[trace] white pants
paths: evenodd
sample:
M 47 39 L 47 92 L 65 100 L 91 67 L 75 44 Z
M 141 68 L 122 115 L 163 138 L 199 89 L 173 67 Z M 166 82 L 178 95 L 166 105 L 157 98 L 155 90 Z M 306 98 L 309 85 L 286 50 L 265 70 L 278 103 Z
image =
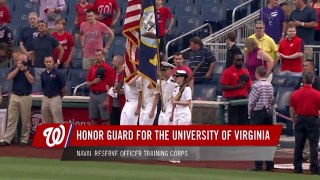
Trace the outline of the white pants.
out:
M 192 124 L 191 119 L 192 118 L 190 109 L 188 108 L 180 110 L 180 108 L 178 111 L 176 107 L 174 114 L 173 121 L 173 125 L 190 125 Z
M 141 111 L 139 121 L 139 125 L 153 125 L 154 121 L 157 111 L 157 107 L 155 108 L 154 115 L 151 119 L 149 116 L 149 115 L 151 111 L 152 107 L 152 103 L 148 103 L 147 105 L 146 103 L 146 107 L 145 109 L 141 109 Z
M 170 118 L 172 114 L 172 108 L 169 109 L 171 110 L 167 110 L 166 112 L 162 112 L 162 110 L 159 115 L 158 121 L 158 125 L 169 125 L 170 123 Z
M 136 109 L 138 105 L 138 100 L 136 99 L 134 100 L 128 100 L 125 104 L 123 109 L 121 113 L 120 124 L 121 125 L 137 125 L 138 120 L 139 116 L 136 116 L 135 113 Z

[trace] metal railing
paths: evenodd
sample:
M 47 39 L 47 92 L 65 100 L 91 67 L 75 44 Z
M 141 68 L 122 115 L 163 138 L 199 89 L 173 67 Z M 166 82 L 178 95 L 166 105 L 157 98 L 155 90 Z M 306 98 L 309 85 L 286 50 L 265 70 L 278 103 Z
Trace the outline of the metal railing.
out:
M 85 82 L 76 86 L 73 92 L 73 96 L 76 96 L 77 95 L 77 91 L 79 87 L 86 85 L 87 85 L 87 82 Z
M 236 22 L 235 21 L 235 14 L 237 10 L 243 7 L 248 5 L 249 7 L 248 12 L 250 12 L 250 3 L 251 3 L 255 0 L 250 0 L 246 2 L 235 7 L 232 13 L 232 23 Z
M 167 43 L 165 49 L 165 60 L 167 60 L 171 58 L 173 58 L 173 56 L 170 56 L 168 59 L 168 53 L 169 45 L 179 40 L 188 35 L 192 34 L 192 33 L 200 30 L 208 26 L 209 30 L 209 33 L 212 34 L 212 28 L 210 24 L 209 23 L 205 23 L 207 24 L 204 24 L 201 26 L 188 32 L 173 39 L 168 42 Z M 185 52 L 189 50 L 189 48 L 186 49 L 180 52 Z

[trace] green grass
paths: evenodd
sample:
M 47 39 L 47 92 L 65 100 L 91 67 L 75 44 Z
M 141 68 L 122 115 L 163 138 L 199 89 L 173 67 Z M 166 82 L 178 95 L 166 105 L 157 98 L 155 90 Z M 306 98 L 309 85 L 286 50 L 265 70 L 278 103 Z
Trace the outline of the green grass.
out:
M 157 165 L 146 165 L 126 163 L 108 162 L 64 162 L 57 160 L 26 158 L 14 158 L 0 157 L 0 180 L 35 180 L 50 179 L 54 180 L 58 179 L 60 180 L 64 179 L 71 180 L 73 179 L 77 180 L 84 179 L 92 180 L 96 179 L 103 180 L 243 180 L 241 179 L 250 180 L 278 180 L 276 179 L 282 180 L 288 178 L 291 180 L 300 180 L 303 178 L 308 178 L 308 180 L 316 179 L 319 180 L 319 176 L 301 175 L 297 175 L 285 173 L 255 172 L 228 170 L 222 170 L 203 168 L 193 168 Z

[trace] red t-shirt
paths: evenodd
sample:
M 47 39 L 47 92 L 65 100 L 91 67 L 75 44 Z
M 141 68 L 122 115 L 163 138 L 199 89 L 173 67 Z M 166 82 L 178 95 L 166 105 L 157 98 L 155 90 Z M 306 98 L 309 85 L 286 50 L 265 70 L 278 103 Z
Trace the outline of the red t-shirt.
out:
M 164 36 L 165 35 L 166 25 L 167 20 L 173 18 L 173 17 L 171 13 L 169 8 L 162 6 L 164 7 L 162 7 L 158 9 L 157 10 L 158 21 L 159 29 L 160 36 Z
M 100 83 L 92 85 L 90 88 L 91 88 L 91 91 L 96 92 L 107 92 L 106 85 L 108 85 L 111 87 L 113 86 L 115 82 L 116 74 L 115 70 L 109 65 L 105 62 L 103 62 L 101 66 L 102 66 L 106 69 L 103 80 Z M 90 69 L 86 77 L 87 81 L 93 81 L 96 77 L 97 71 L 99 66 L 96 64 L 94 64 Z
M 109 27 L 111 26 L 113 20 L 114 14 L 114 10 L 117 10 L 119 8 L 118 4 L 116 0 L 96 0 L 94 3 L 93 8 L 96 13 L 100 16 L 100 15 L 107 14 L 111 15 L 111 17 L 106 18 L 100 21 L 102 22 Z
M 9 24 L 11 20 L 10 12 L 8 7 L 5 5 L 4 5 L 0 7 L 0 24 L 7 23 Z
M 92 9 L 93 8 L 93 4 L 89 3 L 85 6 L 81 6 L 81 3 L 78 3 L 76 6 L 77 17 L 78 21 L 77 26 L 80 27 L 81 23 L 86 21 L 87 20 L 86 17 L 86 12 L 88 9 Z
M 290 55 L 294 54 L 298 52 L 304 52 L 304 45 L 303 40 L 296 36 L 295 36 L 290 42 L 288 38 L 287 38 L 281 41 L 280 44 L 278 51 L 278 52 L 283 54 L 284 55 Z M 301 58 L 293 59 L 287 59 L 283 58 L 282 60 L 282 64 L 281 71 L 285 71 L 287 70 L 293 72 L 298 72 L 298 73 L 303 71 L 302 64 L 303 57 L 299 57 Z
M 243 68 L 239 70 L 234 66 L 236 65 L 232 65 L 224 71 L 220 83 L 225 85 L 229 85 L 233 86 L 238 85 L 240 76 L 244 74 L 246 74 L 249 76 L 250 76 L 248 70 Z M 250 79 L 245 88 L 239 89 L 228 91 L 223 91 L 225 99 L 226 98 L 245 97 L 249 96 L 248 95 L 248 91 L 251 87 L 252 83 L 251 79 Z
M 306 84 L 301 88 L 293 93 L 291 97 L 290 106 L 295 108 L 296 112 L 297 115 L 304 116 L 318 116 L 318 113 L 320 109 L 320 92 L 319 92 L 311 87 L 313 86 L 309 84 Z
M 190 73 L 191 75 L 192 73 L 191 69 L 187 66 L 185 65 L 181 65 L 183 66 L 178 66 L 180 67 L 176 66 L 173 68 L 173 72 L 175 75 L 177 70 L 182 70 L 186 71 L 186 72 L 189 77 Z
M 65 32 L 61 35 L 58 34 L 58 32 L 55 32 L 51 35 L 57 39 L 63 48 L 64 49 L 64 53 L 62 59 L 60 61 L 63 63 L 67 61 L 70 54 L 71 49 L 75 46 L 74 42 L 74 38 L 69 32 Z M 59 52 L 56 48 L 54 52 L 56 58 L 57 57 L 58 57 Z

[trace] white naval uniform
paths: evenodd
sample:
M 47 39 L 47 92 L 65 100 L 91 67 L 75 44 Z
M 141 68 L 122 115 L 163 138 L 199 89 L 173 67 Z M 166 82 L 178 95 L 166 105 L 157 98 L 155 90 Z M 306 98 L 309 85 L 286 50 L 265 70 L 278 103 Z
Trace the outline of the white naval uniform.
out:
M 137 88 L 137 82 L 132 86 L 130 86 L 125 83 L 124 86 L 124 93 L 126 98 L 126 102 L 121 113 L 120 124 L 121 125 L 137 125 L 138 120 L 139 116 L 136 116 L 135 113 L 136 110 L 138 105 L 138 98 L 139 94 Z
M 142 100 L 142 106 L 140 114 L 139 123 L 139 125 L 153 125 L 157 110 L 157 106 L 155 109 L 154 113 L 154 117 L 150 118 L 149 119 L 149 115 L 152 109 L 153 103 L 155 98 L 154 91 L 156 91 L 152 88 L 148 89 L 149 81 L 149 80 L 145 78 L 139 77 L 138 81 L 137 79 L 139 85 L 138 87 L 138 91 L 142 91 L 143 95 Z
M 173 125 L 191 125 L 192 121 L 191 120 L 192 116 L 191 115 L 191 111 L 189 106 L 176 105 L 176 107 L 174 110 L 173 121 Z M 192 99 L 192 92 L 190 87 L 188 85 L 184 90 L 179 101 L 193 100 Z M 173 93 L 174 98 L 178 93 L 179 92 L 180 86 L 176 86 L 175 91 L 174 89 Z
M 172 114 L 172 101 L 174 97 L 172 93 L 177 85 L 172 77 L 171 77 L 167 80 L 161 80 L 162 90 L 162 97 L 160 97 L 162 102 L 163 108 L 160 112 L 158 120 L 158 125 L 169 125 L 170 118 Z M 158 79 L 158 91 L 155 92 L 155 94 L 159 94 L 160 92 L 160 82 Z M 164 110 L 166 111 L 163 111 Z

